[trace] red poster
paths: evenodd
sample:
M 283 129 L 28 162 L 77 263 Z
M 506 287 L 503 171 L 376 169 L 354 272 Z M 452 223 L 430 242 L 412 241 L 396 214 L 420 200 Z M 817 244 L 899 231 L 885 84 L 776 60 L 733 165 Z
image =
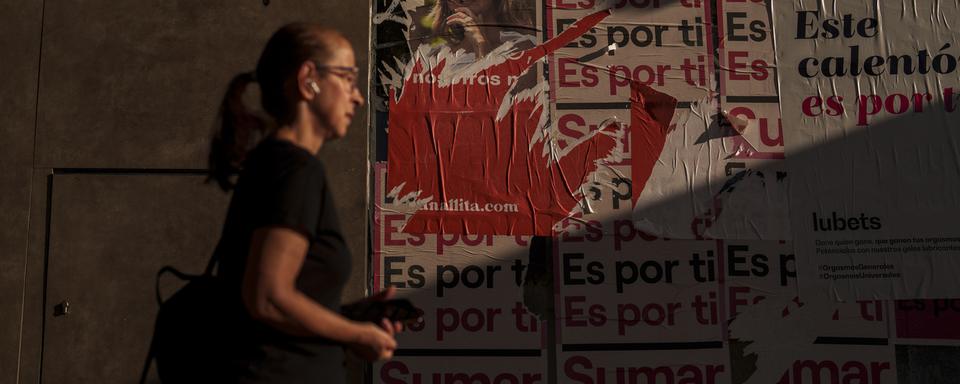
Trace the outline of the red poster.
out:
M 399 97 L 391 90 L 390 101 L 387 189 L 403 196 L 414 193 L 419 207 L 404 228 L 405 233 L 476 233 L 502 235 L 549 235 L 555 223 L 568 216 L 582 197 L 581 186 L 603 161 L 617 155 L 625 129 L 619 125 L 600 126 L 568 148 L 553 147 L 541 128 L 548 117 L 542 96 L 546 89 L 545 81 L 531 89 L 512 94 L 512 85 L 538 61 L 587 32 L 612 13 L 606 10 L 584 17 L 555 38 L 531 49 L 488 56 L 481 63 L 486 67 L 455 71 L 443 71 L 448 63 L 442 59 L 435 63 L 421 57 L 416 58 Z M 662 150 L 677 99 L 632 81 L 630 129 L 634 187 L 641 190 Z

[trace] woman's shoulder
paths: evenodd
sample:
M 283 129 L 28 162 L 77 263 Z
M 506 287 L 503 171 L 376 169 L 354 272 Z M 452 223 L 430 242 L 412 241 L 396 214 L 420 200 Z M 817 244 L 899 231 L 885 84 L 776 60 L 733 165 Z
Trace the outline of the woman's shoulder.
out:
M 245 168 L 250 167 L 265 166 L 279 170 L 290 170 L 304 168 L 318 171 L 322 171 L 322 164 L 315 156 L 305 149 L 295 144 L 285 140 L 268 137 L 260 142 L 248 155 L 245 161 Z
M 281 140 L 271 139 L 266 139 L 250 152 L 244 162 L 239 179 L 247 184 L 259 185 L 268 188 L 284 185 L 296 184 L 307 184 L 320 186 L 325 183 L 326 175 L 323 163 L 317 158 L 306 150 L 292 143 Z

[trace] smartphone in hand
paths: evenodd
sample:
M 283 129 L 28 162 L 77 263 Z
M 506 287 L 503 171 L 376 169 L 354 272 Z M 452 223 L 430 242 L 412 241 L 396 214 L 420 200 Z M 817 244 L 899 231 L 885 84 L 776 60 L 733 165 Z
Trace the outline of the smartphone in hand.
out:
M 407 299 L 399 298 L 382 301 L 364 301 L 344 306 L 341 309 L 341 313 L 348 318 L 357 321 L 366 321 L 379 324 L 382 319 L 387 319 L 393 322 L 401 322 L 407 326 L 421 322 L 423 315 L 423 310 L 416 307 Z

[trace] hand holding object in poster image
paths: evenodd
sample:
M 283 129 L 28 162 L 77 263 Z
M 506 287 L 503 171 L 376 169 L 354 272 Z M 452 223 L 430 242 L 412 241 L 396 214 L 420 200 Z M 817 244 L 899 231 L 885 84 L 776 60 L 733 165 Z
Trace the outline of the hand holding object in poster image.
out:
M 535 29 L 532 25 L 533 8 L 531 0 L 439 0 L 434 5 L 429 17 L 432 21 L 433 36 L 445 40 L 453 52 L 462 50 L 476 58 L 484 57 L 494 49 L 507 41 L 516 39 L 523 35 L 527 35 L 532 39 Z
M 460 7 L 455 9 L 454 13 L 447 17 L 445 21 L 450 32 L 450 41 L 455 44 L 466 44 L 473 47 L 478 56 L 484 56 L 489 50 L 489 43 L 484 37 L 479 28 L 476 21 L 477 17 L 468 7 Z

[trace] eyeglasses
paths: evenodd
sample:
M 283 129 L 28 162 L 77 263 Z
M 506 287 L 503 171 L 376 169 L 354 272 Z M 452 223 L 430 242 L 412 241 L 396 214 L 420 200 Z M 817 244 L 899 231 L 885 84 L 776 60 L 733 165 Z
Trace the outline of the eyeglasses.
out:
M 351 91 L 358 90 L 357 81 L 358 81 L 357 77 L 359 70 L 357 67 L 329 65 L 315 63 L 317 70 L 324 70 L 347 81 L 351 87 Z

